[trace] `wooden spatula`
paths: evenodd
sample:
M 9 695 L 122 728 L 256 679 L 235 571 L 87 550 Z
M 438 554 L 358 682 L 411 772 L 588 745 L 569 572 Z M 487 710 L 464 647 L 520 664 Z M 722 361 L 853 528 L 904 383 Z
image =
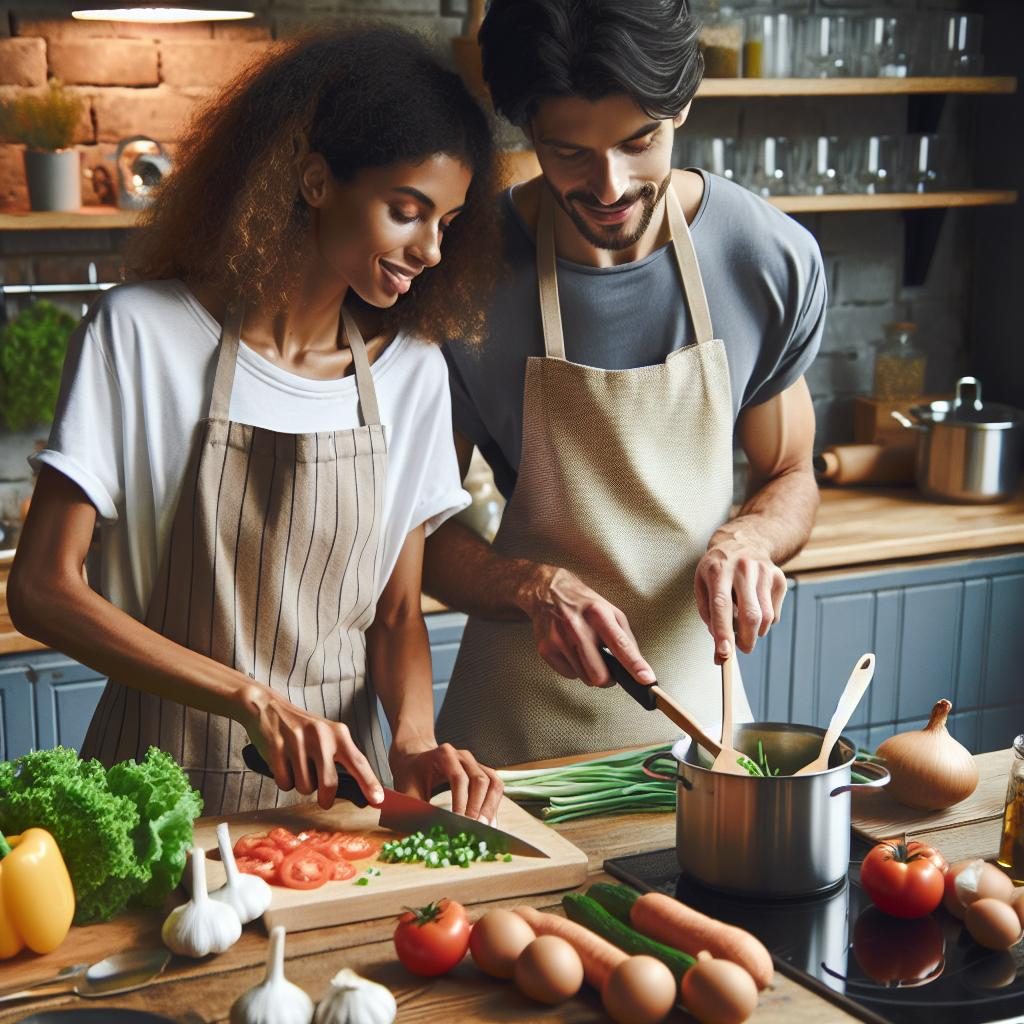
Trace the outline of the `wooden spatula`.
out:
M 794 773 L 797 776 L 826 770 L 829 766 L 831 751 L 855 711 L 873 676 L 876 658 L 872 652 L 862 656 L 854 668 L 841 695 L 823 740 L 818 757 Z
M 721 749 L 714 762 L 712 770 L 718 772 L 737 775 L 748 775 L 748 771 L 738 763 L 743 753 L 732 746 L 734 728 L 733 718 L 732 668 L 733 659 L 731 655 L 721 664 L 723 707 Z
M 656 684 L 647 685 L 637 682 L 623 665 L 607 648 L 601 647 L 600 652 L 613 679 L 646 710 L 659 710 L 677 725 L 683 731 L 714 757 L 718 756 L 720 747 L 703 729 L 695 719 L 668 694 Z

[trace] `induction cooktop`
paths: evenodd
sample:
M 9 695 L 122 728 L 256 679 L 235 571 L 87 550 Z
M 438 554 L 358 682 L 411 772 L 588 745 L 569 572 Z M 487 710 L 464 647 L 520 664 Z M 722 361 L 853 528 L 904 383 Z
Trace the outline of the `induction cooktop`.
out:
M 855 838 L 847 880 L 831 892 L 808 899 L 779 901 L 737 897 L 713 891 L 681 875 L 674 848 L 609 860 L 603 865 L 608 873 L 639 890 L 663 892 L 715 918 L 743 927 L 761 939 L 772 953 L 778 970 L 816 991 L 858 1019 L 881 1024 L 1022 1024 L 1024 1015 L 1024 942 L 1010 951 L 992 952 L 975 945 L 957 920 L 941 909 L 923 919 L 902 922 L 879 912 L 858 884 L 860 862 L 870 847 Z

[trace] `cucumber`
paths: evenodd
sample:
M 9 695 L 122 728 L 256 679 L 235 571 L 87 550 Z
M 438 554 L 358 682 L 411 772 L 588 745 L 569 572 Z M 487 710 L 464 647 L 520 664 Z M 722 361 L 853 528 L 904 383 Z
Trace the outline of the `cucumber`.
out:
M 587 895 L 597 902 L 616 918 L 629 926 L 630 922 L 630 916 L 632 908 L 640 894 L 628 886 L 605 883 L 596 883 L 588 889 Z
M 563 896 L 562 902 L 567 918 L 586 927 L 630 955 L 646 955 L 658 959 L 670 969 L 678 984 L 689 967 L 696 963 L 695 959 L 687 954 L 644 936 L 620 920 L 594 899 L 589 896 L 578 893 L 570 893 Z

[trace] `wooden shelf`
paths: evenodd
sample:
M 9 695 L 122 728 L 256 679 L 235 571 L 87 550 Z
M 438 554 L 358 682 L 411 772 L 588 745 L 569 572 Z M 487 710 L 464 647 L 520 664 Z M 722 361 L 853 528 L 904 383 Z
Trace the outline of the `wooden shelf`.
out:
M 904 193 L 840 195 L 801 195 L 772 197 L 767 200 L 786 213 L 805 213 L 910 210 L 1001 205 L 1013 204 L 1017 201 L 1018 193 L 1012 190 L 968 190 L 928 193 Z
M 31 230 L 108 229 L 127 229 L 135 226 L 139 215 L 139 211 L 123 210 L 113 207 L 84 207 L 78 212 L 46 212 L 0 213 L 0 230 Z
M 760 78 L 704 78 L 696 95 L 704 98 L 803 97 L 824 96 L 941 94 L 1011 94 L 1017 92 L 1017 78 L 1013 76 L 962 76 L 956 77 L 862 78 Z

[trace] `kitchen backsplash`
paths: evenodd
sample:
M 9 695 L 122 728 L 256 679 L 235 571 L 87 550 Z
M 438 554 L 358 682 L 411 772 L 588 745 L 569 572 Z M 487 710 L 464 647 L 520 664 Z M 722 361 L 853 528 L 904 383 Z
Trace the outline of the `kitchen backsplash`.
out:
M 74 22 L 63 15 L 64 7 L 39 2 L 0 11 L 0 96 L 42 85 L 50 75 L 59 77 L 89 100 L 77 137 L 84 168 L 83 197 L 90 204 L 112 203 L 112 158 L 118 139 L 142 132 L 172 146 L 185 119 L 225 79 L 277 37 L 286 37 L 315 23 L 373 18 L 420 29 L 446 40 L 460 33 L 465 0 L 285 0 L 257 6 L 257 23 L 153 27 Z M 798 217 L 820 241 L 828 273 L 830 311 L 821 354 L 807 375 L 817 411 L 819 445 L 852 439 L 852 396 L 870 390 L 874 348 L 887 321 L 909 319 L 919 323 L 918 338 L 928 353 L 928 389 L 945 390 L 965 365 L 974 213 L 952 210 L 946 215 L 926 284 L 911 289 L 903 286 L 905 220 L 901 213 L 833 213 Z M 898 134 L 907 131 L 906 97 L 830 97 L 810 99 L 697 101 L 685 130 L 694 134 L 738 137 L 763 135 Z M 0 282 L 8 284 L 111 281 L 119 278 L 124 231 L 77 230 L 56 232 L 0 232 Z M 29 486 L 26 458 L 39 431 L 0 436 L 0 521 L 8 517 Z M 0 143 L 0 210 L 26 208 L 20 147 Z M 980 100 L 952 96 L 947 99 L 938 130 L 968 152 L 972 142 L 971 104 Z M 883 5 L 781 0 L 769 8 L 794 12 L 860 13 Z M 972 4 L 924 0 L 887 0 L 886 14 L 972 8 Z M 15 314 L 18 300 L 7 297 L 5 314 Z M 81 301 L 69 296 L 63 303 L 80 313 Z M 756 5 L 737 0 L 729 5 L 740 11 Z

